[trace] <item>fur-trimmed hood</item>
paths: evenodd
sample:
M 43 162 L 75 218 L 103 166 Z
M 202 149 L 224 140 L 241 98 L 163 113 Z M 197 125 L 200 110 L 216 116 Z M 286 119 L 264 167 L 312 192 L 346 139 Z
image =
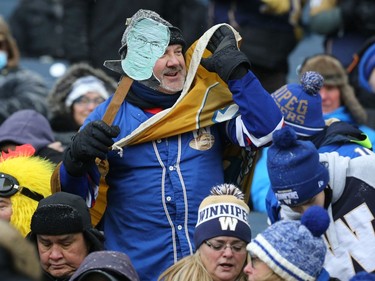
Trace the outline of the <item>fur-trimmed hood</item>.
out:
M 323 76 L 324 80 L 324 85 L 338 86 L 340 88 L 342 104 L 347 108 L 354 119 L 358 124 L 365 124 L 367 118 L 367 114 L 365 110 L 356 97 L 353 87 L 349 83 L 348 75 L 344 68 L 339 60 L 334 57 L 330 55 L 324 54 L 318 54 L 306 59 L 301 66 L 299 71 L 300 75 L 301 75 L 307 71 L 315 71 L 319 73 Z
M 78 63 L 71 66 L 63 76 L 58 79 L 53 87 L 50 92 L 48 98 L 49 108 L 53 118 L 57 116 L 71 116 L 71 108 L 67 108 L 65 105 L 65 101 L 69 93 L 71 92 L 73 83 L 78 79 L 84 76 L 92 75 L 103 81 L 106 89 L 110 94 L 114 93 L 117 86 L 117 82 L 100 69 L 94 68 L 89 65 L 85 63 Z

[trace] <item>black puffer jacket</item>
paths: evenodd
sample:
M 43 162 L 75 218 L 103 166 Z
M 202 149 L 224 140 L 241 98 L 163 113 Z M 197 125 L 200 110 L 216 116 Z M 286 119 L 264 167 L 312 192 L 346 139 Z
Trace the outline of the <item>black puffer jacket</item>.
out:
M 48 117 L 46 98 L 48 94 L 48 89 L 41 76 L 28 70 L 19 68 L 19 53 L 18 48 L 6 22 L 0 16 L 0 34 L 5 37 L 5 40 L 7 48 L 6 50 L 8 58 L 7 65 L 0 70 L 0 124 L 11 114 L 21 109 L 34 109 L 46 117 Z

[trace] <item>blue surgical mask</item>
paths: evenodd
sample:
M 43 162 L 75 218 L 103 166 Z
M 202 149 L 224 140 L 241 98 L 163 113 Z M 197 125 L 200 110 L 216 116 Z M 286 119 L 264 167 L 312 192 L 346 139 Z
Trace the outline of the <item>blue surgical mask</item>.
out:
M 7 64 L 7 53 L 5 51 L 1 51 L 0 49 L 0 69 L 3 69 Z

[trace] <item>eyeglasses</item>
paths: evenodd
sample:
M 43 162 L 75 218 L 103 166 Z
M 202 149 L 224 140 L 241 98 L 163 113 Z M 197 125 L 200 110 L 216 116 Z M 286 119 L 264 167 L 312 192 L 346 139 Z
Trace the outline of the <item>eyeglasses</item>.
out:
M 88 98 L 83 96 L 81 96 L 81 97 L 75 100 L 74 103 L 75 104 L 77 104 L 81 106 L 87 106 L 92 103 L 96 106 L 103 102 L 104 100 L 104 99 L 100 97 L 93 99 Z
M 245 252 L 246 250 L 246 244 L 241 242 L 240 242 L 233 244 L 224 243 L 218 242 L 210 242 L 206 240 L 203 242 L 209 247 L 215 251 L 222 252 L 224 252 L 227 247 L 229 247 L 233 253 L 238 253 Z
M 16 178 L 12 177 L 12 176 L 7 174 L 1 173 L 0 176 L 0 196 L 3 197 L 10 197 L 18 192 L 34 200 L 39 202 L 40 200 L 44 198 L 44 196 L 36 192 L 31 191 L 30 189 L 26 187 L 20 186 Z
M 252 267 L 254 268 L 257 263 L 262 262 L 262 261 L 259 257 L 255 255 L 250 253 L 248 256 L 248 259 L 251 264 Z

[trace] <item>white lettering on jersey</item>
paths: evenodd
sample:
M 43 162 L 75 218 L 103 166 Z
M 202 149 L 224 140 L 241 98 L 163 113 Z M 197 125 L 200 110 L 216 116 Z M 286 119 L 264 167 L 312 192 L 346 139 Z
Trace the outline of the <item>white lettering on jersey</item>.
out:
M 355 274 L 354 268 L 352 263 L 352 259 L 356 261 L 366 272 L 373 272 L 375 269 L 375 235 L 372 223 L 374 217 L 365 202 L 359 206 L 348 213 L 344 217 L 347 224 L 346 225 L 342 219 L 335 220 L 335 230 L 338 237 L 339 246 L 331 247 L 327 241 L 328 246 L 325 265 L 331 276 L 338 278 L 342 280 L 347 280 Z

